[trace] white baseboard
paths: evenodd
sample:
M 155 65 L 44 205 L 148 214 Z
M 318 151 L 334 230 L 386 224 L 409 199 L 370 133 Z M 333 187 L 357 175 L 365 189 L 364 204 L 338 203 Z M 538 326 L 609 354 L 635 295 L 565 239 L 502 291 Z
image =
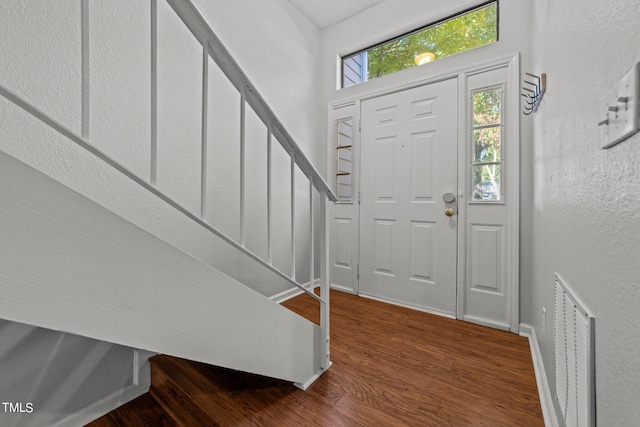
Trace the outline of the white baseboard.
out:
M 494 321 L 475 316 L 464 315 L 462 320 L 482 326 L 490 327 L 491 328 L 505 331 L 510 332 L 510 325 L 505 323 L 501 323 Z
M 352 288 L 345 287 L 340 285 L 332 284 L 330 287 L 331 289 L 340 291 L 346 293 L 352 294 L 353 295 L 357 295 L 357 291 L 356 293 Z
M 455 313 L 439 311 L 426 306 L 409 304 L 405 302 L 394 300 L 395 299 L 382 298 L 375 296 L 369 295 L 361 292 L 357 294 L 361 297 L 390 304 L 423 312 L 436 315 L 453 319 L 456 319 Z
M 295 386 L 304 391 L 305 390 L 310 386 L 325 372 L 331 367 L 333 363 L 329 361 L 329 366 L 325 369 L 321 369 L 313 376 L 310 379 L 304 383 L 294 383 L 294 387 Z
M 519 335 L 523 336 L 528 338 L 530 346 L 535 374 L 542 410 L 544 421 L 546 427 L 559 427 L 559 423 L 555 411 L 551 391 L 548 382 L 535 330 L 531 325 L 521 323 L 519 326 Z
M 302 290 L 296 287 L 290 289 L 269 297 L 269 299 L 279 304 L 280 304 L 288 300 L 300 295 L 304 293 Z M 313 290 L 319 286 L 319 279 L 314 280 L 314 285 Z M 307 282 L 301 285 L 306 288 L 311 290 L 310 288 L 310 282 Z
M 84 426 L 89 423 L 95 420 L 142 395 L 148 392 L 150 386 L 139 386 L 132 384 L 132 385 L 113 393 L 79 412 L 74 413 L 52 425 L 52 427 Z

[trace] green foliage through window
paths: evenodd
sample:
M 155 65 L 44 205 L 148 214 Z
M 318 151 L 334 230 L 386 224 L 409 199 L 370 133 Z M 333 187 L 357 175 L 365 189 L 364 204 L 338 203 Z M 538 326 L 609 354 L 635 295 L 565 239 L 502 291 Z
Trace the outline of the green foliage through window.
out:
M 459 14 L 411 33 L 343 58 L 343 87 L 349 86 L 419 65 L 420 54 L 427 58 L 423 62 L 429 62 L 443 58 L 492 43 L 498 40 L 498 6 L 496 1 L 479 7 L 473 10 Z
M 472 201 L 502 201 L 502 195 L 502 98 L 503 92 L 502 87 L 477 91 L 472 93 L 473 115 L 472 180 Z

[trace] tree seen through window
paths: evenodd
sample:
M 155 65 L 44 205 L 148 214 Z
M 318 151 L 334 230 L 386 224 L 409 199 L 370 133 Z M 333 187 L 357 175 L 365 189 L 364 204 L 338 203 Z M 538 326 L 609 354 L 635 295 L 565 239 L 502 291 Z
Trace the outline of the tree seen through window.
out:
M 384 43 L 359 53 L 343 58 L 343 86 L 347 86 L 364 81 L 373 79 L 418 65 L 418 58 L 421 54 L 428 56 L 427 62 L 443 58 L 492 43 L 498 40 L 498 12 L 497 1 L 468 12 L 455 16 L 412 33 Z M 347 65 L 347 61 L 357 57 L 365 60 L 357 63 L 365 63 L 360 70 L 349 70 L 353 62 Z M 360 81 L 344 78 L 353 71 L 359 77 Z

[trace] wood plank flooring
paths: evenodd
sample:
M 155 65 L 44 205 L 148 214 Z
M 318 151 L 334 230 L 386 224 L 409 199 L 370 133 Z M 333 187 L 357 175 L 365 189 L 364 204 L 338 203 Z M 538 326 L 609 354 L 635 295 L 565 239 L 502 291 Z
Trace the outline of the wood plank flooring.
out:
M 152 357 L 152 387 L 149 393 L 91 423 L 90 427 L 126 426 L 325 426 L 518 427 L 544 426 L 527 338 L 513 334 L 420 312 L 339 292 L 331 291 L 331 358 L 334 365 L 305 392 L 285 382 L 166 356 Z M 318 303 L 307 296 L 300 296 L 282 304 L 313 321 L 318 322 Z

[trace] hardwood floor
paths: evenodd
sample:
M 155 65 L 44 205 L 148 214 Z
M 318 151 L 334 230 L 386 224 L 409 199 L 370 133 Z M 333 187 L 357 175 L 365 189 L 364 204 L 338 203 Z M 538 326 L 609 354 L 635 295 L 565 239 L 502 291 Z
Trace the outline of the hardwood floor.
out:
M 331 291 L 331 347 L 333 366 L 305 392 L 286 382 L 165 356 L 157 356 L 152 359 L 152 391 L 92 423 L 90 427 L 129 426 L 371 426 L 529 427 L 544 426 L 527 338 L 513 334 L 420 312 L 339 292 Z M 314 321 L 318 320 L 318 303 L 307 296 L 300 296 L 282 304 Z

